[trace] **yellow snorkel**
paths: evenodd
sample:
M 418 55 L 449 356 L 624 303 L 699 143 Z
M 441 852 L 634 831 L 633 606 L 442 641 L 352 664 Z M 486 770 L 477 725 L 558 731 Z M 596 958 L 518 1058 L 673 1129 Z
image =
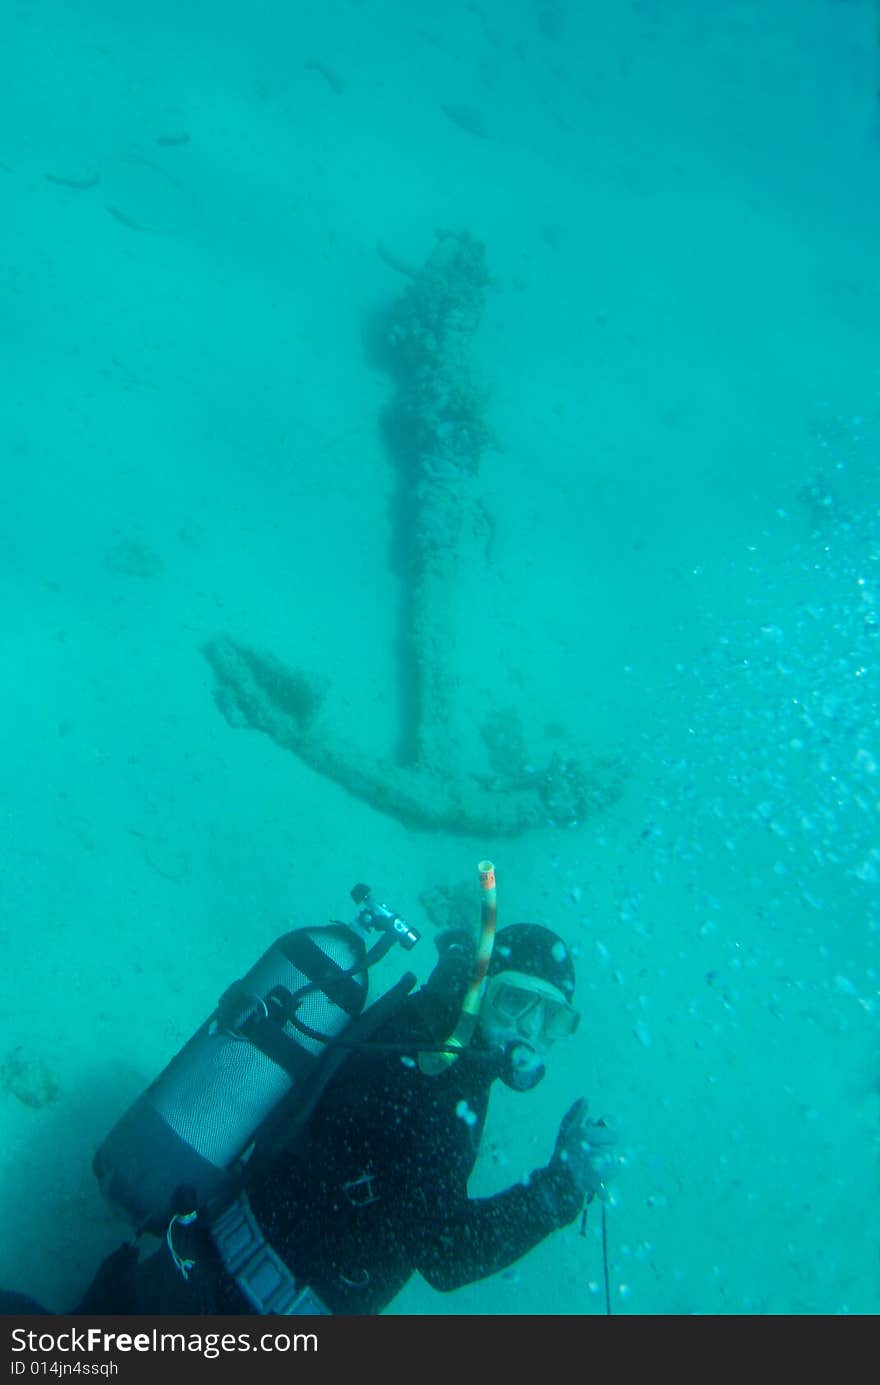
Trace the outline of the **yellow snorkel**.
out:
M 426 1051 L 418 1055 L 418 1066 L 423 1073 L 430 1076 L 439 1075 L 459 1058 L 472 1039 L 478 1020 L 482 988 L 494 947 L 497 911 L 495 869 L 491 861 L 481 861 L 478 866 L 481 895 L 481 928 L 473 971 L 454 1030 L 445 1042 L 445 1048 L 440 1051 Z

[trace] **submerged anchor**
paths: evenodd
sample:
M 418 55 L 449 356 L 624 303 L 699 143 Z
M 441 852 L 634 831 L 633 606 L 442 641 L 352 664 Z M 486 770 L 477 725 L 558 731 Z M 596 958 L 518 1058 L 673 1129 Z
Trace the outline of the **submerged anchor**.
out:
M 324 685 L 311 675 L 285 666 L 279 659 L 226 635 L 208 642 L 203 650 L 215 673 L 215 700 L 230 725 L 261 730 L 309 765 L 378 809 L 412 826 L 484 837 L 508 835 L 548 824 L 575 825 L 607 804 L 619 793 L 620 764 L 612 758 L 586 765 L 556 751 L 543 771 L 531 767 L 515 714 L 500 711 L 481 728 L 487 759 L 483 773 L 455 770 L 455 678 L 444 652 L 455 648 L 455 592 L 464 522 L 482 455 L 492 438 L 483 416 L 483 397 L 470 376 L 467 347 L 481 317 L 489 281 L 483 245 L 465 232 L 440 232 L 432 254 L 384 319 L 380 336 L 382 353 L 397 381 L 397 394 L 384 419 L 387 445 L 400 466 L 405 489 L 408 566 L 405 599 L 404 680 L 411 691 L 402 739 L 410 744 L 401 760 L 378 760 L 328 734 L 318 721 Z

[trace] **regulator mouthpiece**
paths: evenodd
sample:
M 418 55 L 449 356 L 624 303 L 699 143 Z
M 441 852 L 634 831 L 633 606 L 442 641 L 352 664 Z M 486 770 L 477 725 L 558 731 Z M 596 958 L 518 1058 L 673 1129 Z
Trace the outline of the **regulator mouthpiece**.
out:
M 546 1073 L 546 1066 L 529 1044 L 521 1042 L 514 1042 L 507 1045 L 503 1054 L 500 1075 L 502 1082 L 512 1090 L 519 1092 L 531 1091 L 542 1081 Z

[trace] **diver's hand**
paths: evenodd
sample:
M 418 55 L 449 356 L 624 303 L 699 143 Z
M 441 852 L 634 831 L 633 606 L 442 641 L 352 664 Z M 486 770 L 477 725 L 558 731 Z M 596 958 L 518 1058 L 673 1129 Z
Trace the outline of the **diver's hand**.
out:
M 441 958 L 451 952 L 466 954 L 469 959 L 473 955 L 475 948 L 475 940 L 472 932 L 464 928 L 447 928 L 435 936 L 435 944 L 437 951 Z
M 617 1169 L 619 1161 L 614 1151 L 618 1141 L 617 1135 L 604 1119 L 593 1120 L 589 1118 L 587 1101 L 581 1098 L 573 1104 L 562 1120 L 549 1167 L 552 1172 L 569 1177 L 582 1197 L 589 1199 L 596 1195 L 603 1195 L 607 1184 Z

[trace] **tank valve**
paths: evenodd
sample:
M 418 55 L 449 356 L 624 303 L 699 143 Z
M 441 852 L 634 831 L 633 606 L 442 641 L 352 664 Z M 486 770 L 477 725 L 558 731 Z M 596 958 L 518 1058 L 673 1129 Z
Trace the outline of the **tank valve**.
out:
M 375 899 L 370 886 L 360 883 L 351 889 L 351 896 L 358 909 L 355 923 L 365 931 L 373 930 L 393 934 L 405 950 L 410 950 L 419 942 L 421 935 L 391 908 Z

